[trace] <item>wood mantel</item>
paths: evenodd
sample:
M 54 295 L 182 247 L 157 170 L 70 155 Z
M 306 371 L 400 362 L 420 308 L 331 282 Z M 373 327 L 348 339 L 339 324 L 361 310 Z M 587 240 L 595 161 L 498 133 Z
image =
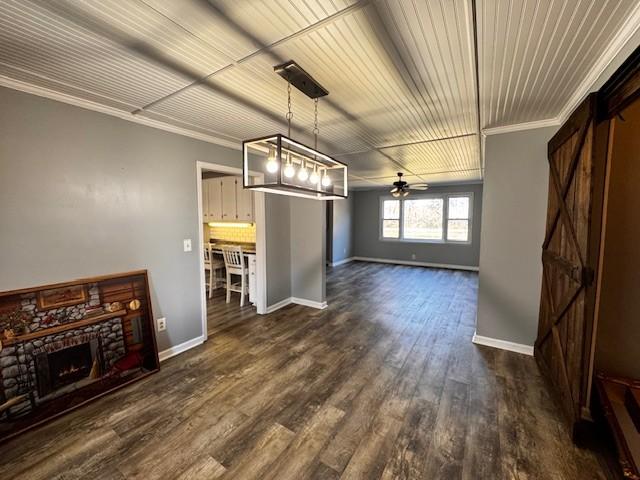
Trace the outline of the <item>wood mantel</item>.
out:
M 83 327 L 113 318 L 126 316 L 126 309 L 122 309 L 117 311 L 88 317 L 81 320 L 67 323 L 53 327 L 40 330 L 35 332 L 22 335 L 18 335 L 12 338 L 3 340 L 3 344 L 7 346 L 17 343 L 32 340 L 66 331 Z

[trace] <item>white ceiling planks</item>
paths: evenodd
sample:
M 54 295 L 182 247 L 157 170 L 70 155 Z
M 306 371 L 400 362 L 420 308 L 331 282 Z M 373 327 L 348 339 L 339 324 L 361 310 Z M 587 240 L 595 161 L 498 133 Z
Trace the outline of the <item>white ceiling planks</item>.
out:
M 331 92 L 320 101 L 320 148 L 350 165 L 351 184 L 360 188 L 392 183 L 397 171 L 403 171 L 409 181 L 437 183 L 481 181 L 482 177 L 477 115 L 483 128 L 556 118 L 623 28 L 634 19 L 640 0 L 477 0 L 480 112 L 477 99 L 472 0 L 87 0 L 6 0 L 0 3 L 0 76 L 117 109 L 238 146 L 242 140 L 286 130 L 286 83 L 272 71 L 274 65 L 293 58 Z M 313 102 L 293 88 L 293 137 L 312 144 Z
M 447 171 L 433 172 L 426 175 L 417 176 L 413 175 L 404 175 L 402 179 L 410 184 L 413 184 L 426 182 L 430 185 L 447 184 L 454 182 L 457 183 L 478 183 L 478 178 L 477 171 L 474 170 L 469 172 L 453 170 L 455 171 Z M 350 187 L 352 183 L 357 187 L 355 188 L 388 187 L 394 182 L 398 180 L 397 174 L 383 177 L 373 177 L 367 178 L 365 182 L 361 180 L 351 181 Z
M 394 54 L 398 56 L 399 71 L 405 74 L 403 79 L 414 103 L 418 105 L 423 116 L 422 121 L 433 127 L 436 132 L 429 139 L 461 135 L 476 132 L 476 122 L 473 52 L 470 11 L 466 8 L 468 1 L 429 1 L 423 2 L 391 0 L 377 1 L 380 18 L 384 20 L 382 25 L 392 39 L 395 46 Z
M 488 128 L 552 119 L 558 116 L 625 22 L 638 7 L 638 2 L 634 0 L 478 0 L 478 24 L 481 110 L 483 127 Z
M 379 152 L 366 150 L 362 152 L 343 155 L 338 155 L 334 158 L 349 165 L 349 173 L 357 175 L 363 178 L 377 178 L 383 176 L 390 176 L 395 175 L 400 168 L 395 164 L 390 161 L 388 157 Z
M 475 170 L 477 179 L 481 178 L 480 167 L 478 163 L 477 149 L 478 141 L 477 134 L 452 138 L 390 147 L 382 149 L 384 153 L 395 159 L 409 170 L 420 176 L 427 175 L 432 172 L 461 171 L 467 172 Z
M 13 67 L 57 82 L 60 90 L 67 94 L 63 85 L 69 85 L 71 89 L 82 90 L 131 106 L 140 105 L 183 86 L 188 81 L 185 77 L 162 68 L 144 59 L 104 37 L 96 35 L 46 8 L 31 2 L 9 0 L 0 2 L 0 73 L 6 73 Z

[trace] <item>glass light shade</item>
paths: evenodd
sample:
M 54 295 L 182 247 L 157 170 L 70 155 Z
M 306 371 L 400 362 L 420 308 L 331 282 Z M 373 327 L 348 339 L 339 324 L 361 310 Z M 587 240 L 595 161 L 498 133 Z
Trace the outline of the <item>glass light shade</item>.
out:
M 243 142 L 243 187 L 260 191 L 316 199 L 337 199 L 346 198 L 348 194 L 348 173 L 346 165 L 319 151 L 279 134 Z
M 392 196 L 397 198 L 398 197 L 400 196 L 400 192 L 396 189 L 397 190 L 392 192 Z

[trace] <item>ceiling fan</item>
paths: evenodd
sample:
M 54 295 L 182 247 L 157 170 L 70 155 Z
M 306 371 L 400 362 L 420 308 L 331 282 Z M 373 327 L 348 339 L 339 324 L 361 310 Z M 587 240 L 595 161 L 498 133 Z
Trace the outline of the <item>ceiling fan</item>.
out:
M 424 183 L 415 184 L 410 186 L 407 182 L 402 180 L 403 173 L 398 171 L 398 181 L 393 182 L 393 187 L 390 191 L 391 195 L 395 197 L 403 196 L 404 197 L 408 195 L 410 190 L 419 190 L 423 191 L 428 189 L 428 184 Z

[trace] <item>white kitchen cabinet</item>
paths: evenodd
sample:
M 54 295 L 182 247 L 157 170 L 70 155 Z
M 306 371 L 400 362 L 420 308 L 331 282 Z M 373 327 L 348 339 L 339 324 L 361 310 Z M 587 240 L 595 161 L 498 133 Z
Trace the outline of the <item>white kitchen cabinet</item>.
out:
M 208 197 L 209 217 L 209 221 L 223 221 L 222 196 L 222 178 L 212 178 L 207 180 L 208 186 Z
M 243 188 L 242 177 L 226 176 L 217 178 L 203 179 L 202 184 L 203 220 L 205 223 L 217 221 L 241 222 L 254 222 L 254 217 L 253 196 L 251 191 Z
M 210 222 L 209 203 L 209 198 L 208 191 L 209 193 L 208 183 L 208 179 L 203 179 L 201 183 L 202 197 L 202 210 L 203 222 L 206 223 Z
M 239 177 L 237 187 L 237 212 L 239 221 L 248 222 L 254 222 L 254 218 L 253 197 L 251 190 L 243 188 L 243 185 Z
M 251 255 L 247 255 L 248 260 L 249 280 L 249 302 L 255 305 L 257 301 L 257 274 L 256 270 L 257 268 L 256 255 L 249 254 Z
M 238 221 L 237 208 L 237 195 L 236 191 L 237 183 L 237 177 L 228 177 L 222 177 L 222 221 Z

